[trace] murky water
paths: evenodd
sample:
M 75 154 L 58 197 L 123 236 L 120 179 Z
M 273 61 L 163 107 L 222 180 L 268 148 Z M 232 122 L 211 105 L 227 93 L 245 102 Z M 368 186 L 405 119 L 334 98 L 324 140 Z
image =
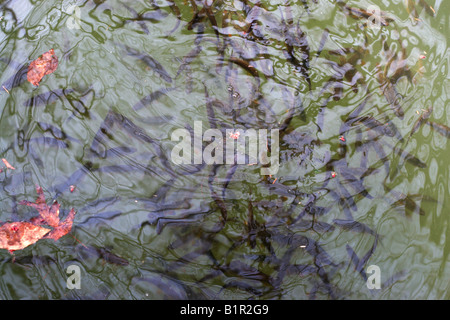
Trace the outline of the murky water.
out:
M 58 199 L 63 217 L 73 208 L 77 211 L 72 232 L 59 240 L 44 239 L 11 255 L 4 249 L 1 254 L 0 298 L 9 299 L 450 299 L 450 177 L 446 128 L 450 124 L 449 99 L 450 95 L 448 38 L 450 3 L 439 0 L 428 0 L 429 8 L 414 0 L 407 10 L 402 0 L 350 1 L 346 4 L 330 0 L 280 1 L 174 1 L 45 1 L 11 0 L 1 4 L 0 148 L 1 154 L 16 170 L 4 169 L 1 175 L 1 221 L 25 221 L 38 213 L 32 208 L 17 204 L 22 200 L 35 200 L 35 184 L 42 186 L 48 202 Z M 202 125 L 201 133 L 212 128 L 223 134 L 223 145 L 237 137 L 224 130 L 279 130 L 279 154 L 275 152 L 276 141 L 268 139 L 271 155 L 278 155 L 279 169 L 270 176 L 260 174 L 265 165 L 244 156 L 245 164 L 175 164 L 170 156 L 178 142 L 170 138 L 177 128 L 194 134 L 196 120 Z M 56 72 L 45 76 L 36 88 L 25 77 L 28 64 L 53 47 L 60 62 Z M 68 266 L 80 266 L 80 289 L 67 288 Z M 361 10 L 377 6 L 392 20 L 368 19 Z M 378 266 L 381 289 L 369 289 L 366 283 L 377 284 L 368 266 Z M 433 111 L 423 123 L 416 125 L 431 106 Z

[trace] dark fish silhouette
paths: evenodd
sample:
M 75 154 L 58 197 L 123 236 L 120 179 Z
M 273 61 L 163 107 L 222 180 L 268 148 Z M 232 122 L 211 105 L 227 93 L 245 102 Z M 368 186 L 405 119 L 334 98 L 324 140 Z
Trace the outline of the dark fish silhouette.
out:
M 347 252 L 351 260 L 354 265 L 356 271 L 360 274 L 364 281 L 368 281 L 367 275 L 364 269 L 364 268 L 367 263 L 367 262 L 374 253 L 377 246 L 378 241 L 378 237 L 375 237 L 374 243 L 373 245 L 365 255 L 360 259 L 351 247 L 347 243 L 346 248 Z
M 286 8 L 285 36 L 285 42 L 286 50 L 284 51 L 286 58 L 306 80 L 311 92 L 311 80 L 309 75 L 310 61 L 310 49 L 307 38 L 306 34 L 302 30 L 299 21 L 294 29 L 293 24 L 293 17 L 291 9 L 289 5 Z M 301 58 L 300 62 L 296 57 L 295 52 L 295 48 L 300 49 L 300 54 Z
M 69 147 L 68 143 L 51 137 L 47 137 L 43 136 L 41 137 L 37 137 L 23 140 L 26 142 L 39 144 L 43 146 L 50 147 L 48 146 L 60 148 L 64 148 L 64 149 Z
M 96 246 L 89 245 L 91 246 L 84 246 L 80 247 L 81 252 L 84 254 L 94 255 L 108 263 L 121 266 L 127 266 L 129 265 L 129 261 L 113 253 L 105 248 L 101 248 Z
M 423 112 L 416 121 L 412 128 L 412 129 L 408 137 L 408 142 L 411 137 L 422 125 L 422 124 L 426 122 L 430 116 L 433 110 L 433 108 L 431 105 L 427 110 L 423 111 Z
M 394 112 L 397 117 L 401 119 L 405 118 L 404 117 L 404 112 L 400 104 L 401 98 L 400 96 L 397 92 L 395 88 L 395 84 L 392 83 L 389 79 L 385 78 L 382 72 L 378 70 L 378 79 L 380 84 L 380 88 L 391 108 Z
M 318 49 L 315 56 L 317 60 L 318 56 L 319 57 L 323 50 L 325 46 L 326 41 L 328 38 L 329 33 L 329 29 L 327 28 L 325 28 L 320 41 L 319 44 Z
M 393 149 L 393 151 L 399 155 L 400 155 L 401 159 L 402 159 L 415 166 L 421 168 L 425 168 L 427 167 L 426 163 L 423 162 L 419 159 L 413 155 L 407 152 L 399 147 L 395 146 Z
M 344 230 L 349 231 L 361 233 L 365 233 L 370 234 L 376 237 L 379 235 L 376 232 L 366 225 L 360 222 L 353 220 L 349 220 L 335 219 L 334 218 L 333 223 Z
M 440 124 L 433 122 L 429 121 L 426 123 L 430 126 L 437 132 L 443 136 L 447 138 L 450 138 L 450 128 L 442 124 Z
M 177 88 L 162 88 L 151 93 L 143 98 L 137 103 L 133 106 L 133 110 L 137 111 L 149 105 L 154 101 L 155 101 L 164 96 L 167 96 L 168 93 Z
M 234 57 L 230 57 L 229 60 L 231 62 L 241 67 L 247 71 L 253 76 L 255 77 L 259 77 L 259 75 L 258 71 L 249 61 L 239 58 Z
M 137 22 L 142 29 L 146 34 L 150 33 L 145 23 L 145 21 L 149 21 L 153 23 L 157 23 L 163 21 L 163 20 L 168 14 L 162 11 L 158 8 L 156 8 L 153 4 L 154 10 L 154 11 L 149 12 L 139 13 L 135 10 L 129 6 L 123 3 L 122 3 L 133 15 L 134 17 L 126 20 L 125 23 L 131 22 L 133 21 Z
M 344 12 L 345 13 L 351 17 L 355 19 L 369 19 L 375 16 L 376 19 L 384 26 L 388 26 L 390 22 L 391 22 L 395 21 L 391 18 L 386 16 L 386 13 L 381 11 L 380 12 L 379 14 L 375 14 L 375 12 L 369 12 L 363 9 L 346 5 L 343 0 L 336 0 L 337 3 Z
M 142 61 L 153 70 L 161 76 L 165 81 L 170 83 L 172 82 L 172 78 L 171 77 L 164 67 L 155 59 L 149 55 L 141 53 L 134 49 L 122 44 L 116 43 L 115 44 L 121 47 L 125 48 L 126 51 L 128 55 L 132 56 Z

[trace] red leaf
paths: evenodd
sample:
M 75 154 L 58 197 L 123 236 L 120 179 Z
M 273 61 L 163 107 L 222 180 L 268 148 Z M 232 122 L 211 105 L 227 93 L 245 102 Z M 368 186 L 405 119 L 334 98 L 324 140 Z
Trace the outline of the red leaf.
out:
M 11 252 L 16 250 L 20 250 L 38 241 L 50 231 L 49 229 L 35 225 L 29 222 L 13 222 L 11 223 L 6 223 L 0 227 L 0 248 L 9 250 Z
M 19 202 L 19 204 L 29 206 L 34 208 L 39 211 L 40 216 L 43 220 L 43 222 L 37 224 L 46 224 L 53 227 L 57 227 L 60 223 L 59 216 L 59 211 L 60 205 L 56 201 L 49 207 L 46 203 L 42 188 L 40 186 L 36 186 L 36 190 L 38 194 L 38 197 L 35 203 L 28 201 L 24 200 Z M 37 220 L 34 222 L 38 222 Z
M 30 206 L 38 210 L 40 215 L 31 219 L 30 222 L 17 222 L 7 223 L 0 227 L 0 249 L 6 249 L 13 253 L 13 251 L 22 249 L 37 241 L 42 238 L 57 240 L 71 231 L 76 212 L 72 208 L 66 219 L 61 223 L 59 219 L 60 205 L 55 201 L 51 206 L 47 206 L 42 188 L 40 186 L 36 186 L 36 190 L 38 194 L 37 202 L 23 201 L 19 202 L 19 204 Z M 53 226 L 53 230 L 41 226 L 43 224 Z
M 15 168 L 9 164 L 9 162 L 4 158 L 1 159 L 5 165 L 7 169 L 15 170 Z
M 27 80 L 35 86 L 38 86 L 42 78 L 46 75 L 52 73 L 57 69 L 58 63 L 58 59 L 55 54 L 53 48 L 47 52 L 45 52 L 42 56 L 35 60 L 31 62 L 28 68 L 27 76 Z
M 57 241 L 57 240 L 71 231 L 76 211 L 72 208 L 69 214 L 65 220 L 58 226 L 49 233 L 48 234 L 45 238 L 53 239 L 53 240 Z

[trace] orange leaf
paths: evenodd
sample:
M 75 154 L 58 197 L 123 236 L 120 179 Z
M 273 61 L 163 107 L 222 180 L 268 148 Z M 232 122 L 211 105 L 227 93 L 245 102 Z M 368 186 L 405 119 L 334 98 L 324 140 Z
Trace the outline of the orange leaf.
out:
M 38 226 L 28 222 L 14 222 L 10 223 L 6 223 L 0 227 L 0 249 L 6 249 L 10 251 L 20 250 L 38 241 L 50 231 L 50 229 Z
M 15 168 L 11 165 L 9 163 L 5 158 L 2 158 L 2 160 L 5 165 L 7 169 L 15 170 Z
M 52 73 L 57 69 L 58 63 L 58 59 L 55 54 L 53 48 L 47 52 L 45 52 L 42 56 L 35 60 L 31 62 L 28 68 L 27 76 L 27 80 L 35 86 L 38 86 L 42 78 L 46 75 Z
M 38 194 L 38 197 L 35 203 L 28 201 L 24 200 L 19 202 L 19 204 L 29 206 L 35 208 L 39 213 L 42 219 L 41 223 L 35 219 L 33 222 L 38 224 L 48 224 L 49 226 L 56 227 L 60 224 L 59 216 L 59 212 L 60 204 L 56 201 L 49 207 L 46 203 L 42 188 L 40 186 L 36 186 L 36 190 Z
M 49 233 L 48 234 L 45 238 L 53 239 L 53 240 L 57 241 L 57 240 L 71 231 L 76 211 L 72 208 L 69 214 L 65 220 L 58 226 Z

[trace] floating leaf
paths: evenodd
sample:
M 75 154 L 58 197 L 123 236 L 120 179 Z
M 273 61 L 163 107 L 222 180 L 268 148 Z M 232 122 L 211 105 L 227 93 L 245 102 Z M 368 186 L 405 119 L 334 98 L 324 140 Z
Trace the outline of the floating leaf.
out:
M 23 249 L 28 246 L 36 242 L 48 233 L 49 233 L 50 229 L 35 225 L 29 222 L 14 222 L 10 223 L 6 223 L 0 227 L 0 248 L 9 250 L 10 252 Z
M 1 159 L 2 161 L 5 165 L 7 169 L 15 170 L 15 168 L 4 158 Z
M 55 54 L 53 48 L 47 52 L 45 52 L 42 56 L 35 60 L 31 62 L 28 68 L 27 76 L 27 80 L 35 86 L 38 86 L 42 78 L 46 75 L 52 73 L 57 69 L 58 65 L 58 59 Z
M 40 186 L 36 186 L 36 190 L 38 194 L 38 197 L 35 203 L 28 201 L 24 200 L 19 202 L 19 204 L 29 206 L 34 208 L 38 210 L 39 214 L 40 214 L 41 220 L 37 219 L 38 218 L 33 219 L 33 223 L 40 224 L 46 224 L 53 227 L 57 228 L 60 222 L 59 217 L 59 210 L 60 206 L 58 202 L 56 201 L 49 207 L 46 203 L 42 188 Z
M 65 220 L 58 226 L 49 233 L 48 234 L 48 235 L 44 237 L 47 238 L 52 239 L 56 241 L 60 238 L 68 233 L 69 233 L 72 228 L 73 221 L 76 213 L 74 209 L 71 209 L 70 213 L 69 214 Z
M 51 230 L 45 238 L 57 240 L 68 233 L 72 228 L 73 221 L 76 213 L 74 209 L 72 209 L 66 219 L 61 223 L 59 218 L 60 208 L 60 204 L 56 201 L 50 206 L 47 205 L 45 199 L 42 188 L 40 186 L 36 186 L 36 190 L 38 194 L 38 197 L 34 203 L 29 201 L 22 201 L 18 204 L 30 206 L 37 209 L 40 215 L 39 217 L 35 217 L 30 220 L 31 223 L 38 226 L 41 225 L 49 225 L 55 229 Z

